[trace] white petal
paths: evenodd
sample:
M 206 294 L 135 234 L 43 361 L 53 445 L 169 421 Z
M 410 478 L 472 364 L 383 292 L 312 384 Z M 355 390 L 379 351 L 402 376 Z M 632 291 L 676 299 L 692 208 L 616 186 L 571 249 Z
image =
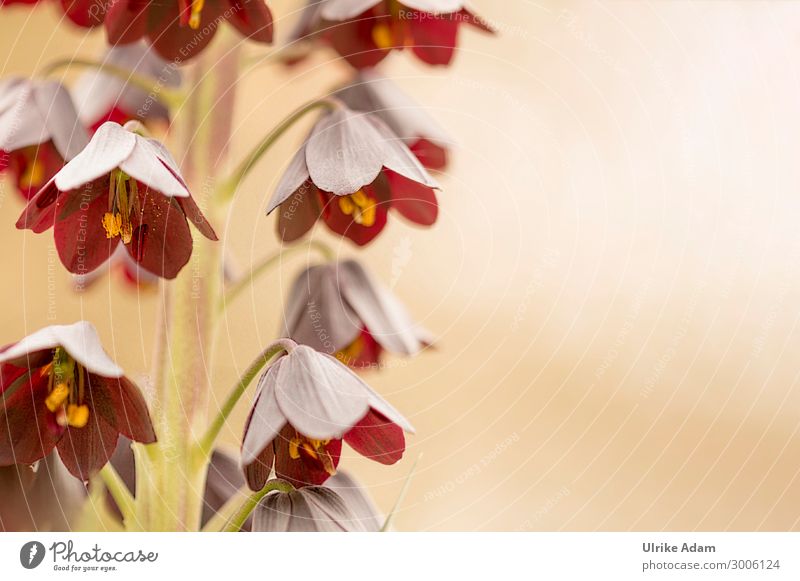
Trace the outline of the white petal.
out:
M 124 129 L 117 123 L 107 122 L 100 126 L 91 139 L 87 147 L 61 169 L 55 177 L 55 184 L 60 191 L 74 190 L 116 169 L 132 152 L 136 143 L 135 135 Z
M 313 183 L 321 190 L 338 195 L 351 194 L 374 181 L 384 165 L 384 139 L 363 114 L 355 113 L 345 108 L 340 108 L 324 117 L 315 126 L 306 146 L 306 163 Z
M 341 21 L 353 18 L 361 14 L 367 10 L 381 3 L 382 0 L 329 0 L 323 4 L 321 11 L 321 18 L 333 21 Z
M 150 140 L 134 134 L 135 140 L 135 145 L 131 153 L 119 166 L 124 172 L 152 189 L 169 197 L 188 197 L 191 195 L 182 182 L 175 177 L 166 166 L 167 160 L 163 160 L 159 155 L 159 151 Z
M 306 154 L 304 145 L 294 156 L 284 173 L 267 207 L 267 214 L 271 213 L 274 209 L 285 201 L 310 177 L 306 163 Z
M 301 433 L 312 439 L 339 439 L 368 412 L 371 391 L 361 380 L 335 359 L 301 344 L 284 358 L 278 376 L 276 395 L 278 404 L 289 423 Z
M 383 162 L 384 166 L 409 179 L 432 188 L 439 188 L 438 183 L 427 171 L 399 137 L 391 131 L 381 119 L 373 115 L 369 117 L 369 121 L 375 128 L 377 133 L 382 136 L 383 156 Z
M 457 12 L 464 8 L 465 3 L 464 0 L 401 0 L 401 4 L 409 8 L 433 14 L 443 14 Z
M 275 438 L 286 423 L 286 419 L 278 406 L 275 395 L 275 390 L 279 368 L 284 358 L 281 358 L 271 366 L 262 376 L 259 382 L 257 400 L 245 436 L 241 452 L 241 464 L 246 465 L 251 464 L 265 448 Z
M 49 134 L 44 118 L 35 103 L 34 96 L 34 86 L 31 81 L 24 79 L 11 79 L 2 86 L 0 96 L 0 149 L 7 151 L 12 151 L 26 147 L 39 144 L 49 140 Z
M 0 354 L 0 363 L 20 359 L 29 354 L 61 346 L 79 363 L 92 373 L 111 378 L 118 378 L 124 375 L 123 371 L 106 353 L 103 349 L 95 327 L 90 322 L 81 321 L 70 325 L 59 325 L 46 327 L 26 337 Z
M 89 135 L 80 121 L 68 91 L 61 83 L 51 81 L 37 85 L 34 91 L 34 100 L 44 120 L 50 137 L 56 149 L 65 161 L 70 161 L 82 150 L 86 147 L 89 141 Z

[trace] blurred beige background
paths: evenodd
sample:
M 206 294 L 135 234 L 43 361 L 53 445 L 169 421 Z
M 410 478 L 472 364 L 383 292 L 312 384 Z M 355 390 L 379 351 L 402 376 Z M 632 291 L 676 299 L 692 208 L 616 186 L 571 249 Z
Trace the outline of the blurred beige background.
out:
M 468 30 L 461 35 L 463 49 L 450 70 L 428 68 L 398 53 L 383 68 L 432 112 L 461 144 L 443 181 L 441 221 L 431 230 L 417 230 L 396 219 L 365 253 L 324 235 L 344 256 L 358 255 L 407 302 L 415 317 L 439 337 L 438 348 L 411 361 L 398 361 L 368 379 L 417 425 L 404 461 L 388 469 L 349 454 L 341 462 L 368 484 L 382 510 L 390 510 L 415 457 L 423 456 L 395 524 L 403 530 L 657 530 L 666 529 L 795 530 L 800 528 L 800 415 L 798 305 L 800 298 L 800 2 L 544 2 L 475 0 L 476 9 L 500 29 L 496 39 Z M 35 236 L 12 228 L 22 204 L 6 185 L 0 210 L 4 279 L 0 342 L 9 342 L 45 324 L 88 318 L 97 324 L 110 351 L 128 368 L 143 373 L 150 358 L 156 295 L 127 290 L 107 278 L 87 295 L 74 295 L 48 235 Z M 324 92 L 347 72 L 327 51 L 300 69 L 261 66 L 244 81 L 236 119 L 234 154 L 240 155 L 299 102 Z M 224 394 L 261 345 L 273 338 L 284 293 L 304 260 L 294 257 L 228 311 L 211 364 L 218 394 Z M 277 249 L 273 219 L 263 215 L 267 197 L 303 133 L 298 127 L 268 156 L 242 190 L 224 230 L 226 251 L 240 269 Z M 2 74 L 26 73 L 59 56 L 94 56 L 103 38 L 75 30 L 51 35 L 56 11 L 46 7 L 33 12 L 5 9 L 0 13 Z M 285 38 L 301 0 L 272 1 L 280 37 Z M 243 407 L 225 440 L 236 447 L 245 411 Z

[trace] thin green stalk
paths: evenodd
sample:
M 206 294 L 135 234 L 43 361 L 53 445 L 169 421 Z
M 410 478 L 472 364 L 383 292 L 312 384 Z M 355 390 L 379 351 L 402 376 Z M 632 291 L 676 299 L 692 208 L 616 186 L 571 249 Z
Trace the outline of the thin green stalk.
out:
M 265 487 L 258 492 L 250 493 L 248 489 L 244 487 L 222 507 L 220 511 L 212 517 L 203 529 L 203 532 L 239 532 L 244 524 L 261 499 L 269 493 L 275 491 L 287 493 L 296 489 L 290 484 L 282 480 L 275 479 L 266 483 Z M 247 494 L 243 502 L 239 499 Z
M 171 108 L 177 107 L 182 103 L 184 96 L 183 92 L 163 87 L 163 83 L 149 77 L 136 74 L 122 67 L 97 61 L 82 59 L 65 59 L 50 63 L 42 71 L 42 76 L 48 76 L 63 68 L 75 67 L 86 68 L 91 68 L 118 78 L 129 84 L 145 91 L 149 94 L 153 94 L 157 99 Z
M 312 240 L 306 245 L 299 245 L 283 248 L 274 254 L 267 257 L 251 268 L 249 276 L 245 275 L 231 285 L 231 288 L 224 293 L 219 305 L 220 310 L 223 310 L 239 296 L 244 290 L 252 285 L 258 277 L 267 272 L 274 266 L 289 256 L 302 250 L 305 251 L 312 249 L 316 250 L 328 261 L 332 261 L 336 258 L 333 250 L 327 245 L 319 241 Z
M 286 340 L 279 340 L 266 348 L 250 365 L 233 388 L 223 404 L 219 412 L 198 444 L 199 451 L 205 457 L 209 457 L 213 449 L 216 440 L 229 415 L 249 385 L 266 365 L 277 355 L 282 352 L 288 352 L 294 347 Z
M 415 472 L 422 454 L 417 456 L 417 457 L 408 474 L 394 505 L 385 520 L 379 532 L 384 532 L 388 531 L 390 525 L 395 515 L 405 498 L 409 489 L 412 478 Z
M 262 140 L 240 164 L 232 174 L 223 184 L 219 191 L 221 199 L 230 200 L 238 187 L 253 167 L 281 136 L 299 120 L 307 114 L 319 108 L 333 109 L 342 106 L 337 100 L 329 98 L 322 98 L 310 102 L 297 109 L 287 117 L 268 134 Z
M 119 475 L 109 462 L 100 470 L 100 475 L 106 487 L 123 515 L 123 521 L 128 529 L 136 522 L 134 507 L 134 500 L 133 496 Z

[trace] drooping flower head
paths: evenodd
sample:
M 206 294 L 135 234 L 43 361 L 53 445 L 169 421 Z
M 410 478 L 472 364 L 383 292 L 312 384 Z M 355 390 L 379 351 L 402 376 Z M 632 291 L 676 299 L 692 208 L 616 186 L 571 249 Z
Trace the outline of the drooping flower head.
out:
M 389 290 L 376 282 L 358 262 L 348 260 L 343 262 L 311 266 L 299 275 L 293 286 L 284 314 L 283 333 L 297 342 L 332 355 L 349 366 L 359 368 L 378 366 L 384 349 L 402 355 L 413 356 L 431 342 L 429 333 L 414 323 L 401 303 Z
M 443 169 L 447 164 L 448 153 L 454 141 L 425 110 L 405 93 L 393 81 L 374 70 L 366 70 L 358 73 L 349 85 L 336 92 L 335 96 L 342 100 L 352 110 L 371 113 L 379 117 L 397 136 L 401 138 L 422 164 L 429 169 Z
M 242 447 L 242 462 L 248 484 L 254 491 L 263 488 L 273 467 L 277 476 L 297 487 L 322 484 L 336 472 L 341 453 L 342 440 L 362 455 L 383 464 L 393 464 L 401 458 L 405 449 L 404 431 L 414 432 L 409 423 L 355 374 L 333 357 L 301 345 L 296 346 L 270 366 L 260 379 L 257 396 L 245 426 Z
M 339 472 L 326 482 L 324 486 L 310 486 L 289 492 L 275 491 L 271 492 L 261 499 L 254 512 L 253 521 L 253 531 L 260 532 L 377 532 L 380 528 L 382 519 L 362 488 L 348 475 L 343 472 Z
M 113 121 L 123 125 L 128 121 L 137 120 L 146 123 L 152 121 L 169 122 L 170 118 L 169 108 L 159 99 L 158 89 L 173 89 L 180 86 L 181 76 L 179 68 L 161 58 L 144 41 L 134 43 L 110 47 L 107 52 L 104 63 L 118 68 L 152 81 L 155 90 L 149 94 L 142 88 L 134 86 L 115 75 L 99 70 L 86 71 L 78 80 L 72 91 L 73 98 L 80 118 L 84 124 L 94 130 L 106 121 Z
M 19 191 L 27 199 L 37 191 L 68 161 L 75 157 L 88 143 L 89 137 L 79 119 L 67 89 L 56 81 L 38 81 L 14 77 L 0 81 L 0 170 L 7 169 L 13 174 Z
M 184 61 L 196 55 L 209 44 L 215 34 L 220 21 L 228 21 L 245 37 L 260 43 L 271 43 L 273 36 L 272 16 L 264 0 L 115 0 L 109 5 L 105 20 L 105 26 L 110 44 L 127 44 L 146 37 L 157 53 L 169 61 Z
M 463 23 L 487 32 L 494 32 L 488 24 L 473 13 L 464 0 L 310 0 L 291 40 L 301 40 L 309 36 L 321 38 L 328 43 L 354 67 L 361 69 L 375 66 L 394 50 L 410 49 L 422 61 L 432 65 L 448 65 L 452 61 L 458 42 L 458 30 Z
M 70 325 L 46 327 L 3 349 L 0 353 L 0 395 L 2 399 L 0 410 L 0 466 L 15 464 L 30 464 L 43 458 L 56 448 L 62 461 L 72 475 L 84 481 L 103 466 L 113 453 L 120 433 L 141 443 L 153 443 L 156 438 L 145 402 L 137 387 L 125 377 L 123 371 L 103 350 L 95 328 L 86 321 Z
M 17 227 L 30 229 L 39 234 L 54 225 L 56 246 L 62 263 L 72 273 L 82 275 L 93 271 L 110 258 L 121 242 L 135 262 L 147 271 L 164 278 L 174 278 L 191 257 L 192 239 L 187 220 L 191 221 L 203 235 L 215 241 L 216 235 L 195 203 L 173 159 L 160 142 L 142 136 L 128 129 L 137 129 L 137 124 L 122 126 L 108 121 L 98 129 L 85 149 L 56 174 L 54 178 L 33 197 L 17 222 Z
M 279 206 L 278 233 L 285 243 L 299 239 L 320 219 L 334 232 L 364 246 L 378 235 L 386 224 L 389 209 L 396 211 L 410 221 L 423 226 L 431 226 L 437 218 L 438 206 L 434 191 L 439 186 L 400 139 L 378 118 L 340 106 L 320 119 L 315 125 L 309 137 L 290 163 L 268 206 L 267 214 Z

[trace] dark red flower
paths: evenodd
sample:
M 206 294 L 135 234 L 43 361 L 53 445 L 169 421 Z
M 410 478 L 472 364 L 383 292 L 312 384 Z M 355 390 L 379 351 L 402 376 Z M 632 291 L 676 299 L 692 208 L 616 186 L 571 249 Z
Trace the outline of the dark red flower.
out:
M 432 65 L 448 65 L 452 60 L 458 40 L 459 25 L 468 24 L 487 32 L 494 32 L 489 25 L 470 11 L 463 0 L 311 0 L 293 37 L 294 41 L 318 36 L 327 42 L 353 66 L 359 69 L 373 67 L 383 60 L 392 50 L 410 49 L 421 60 Z
M 306 142 L 289 165 L 268 206 L 267 213 L 280 206 L 278 232 L 285 243 L 299 239 L 321 218 L 332 231 L 364 246 L 374 239 L 386 225 L 389 209 L 394 210 L 413 223 L 427 227 L 436 222 L 438 206 L 434 191 L 439 186 L 404 144 L 379 118 L 340 107 L 317 122 Z
M 63 463 L 74 476 L 85 481 L 105 464 L 113 453 L 120 433 L 137 442 L 148 444 L 156 440 L 146 404 L 140 392 L 103 350 L 94 327 L 85 321 L 71 325 L 47 327 L 0 351 L 0 467 L 15 464 L 30 464 L 43 458 L 56 448 Z
M 403 305 L 389 290 L 376 282 L 358 262 L 348 261 L 311 266 L 299 275 L 293 286 L 284 313 L 283 334 L 300 343 L 331 355 L 355 369 L 379 366 L 384 349 L 397 354 L 409 356 L 415 355 L 432 341 L 429 333 L 414 323 Z
M 362 455 L 383 464 L 393 464 L 401 458 L 405 449 L 404 431 L 413 432 L 413 428 L 399 413 L 345 366 L 333 357 L 301 345 L 293 348 L 269 367 L 260 380 L 258 393 L 245 426 L 242 447 L 242 460 L 248 485 L 255 491 L 263 488 L 273 467 L 277 478 L 286 480 L 296 487 L 321 484 L 337 471 L 343 441 Z
M 79 119 L 68 91 L 60 83 L 53 81 L 35 81 L 16 77 L 3 80 L 0 84 L 0 171 L 8 170 L 12 175 L 19 191 L 27 200 L 40 189 L 62 168 L 65 161 L 69 161 L 85 147 L 89 138 Z
M 110 258 L 120 242 L 140 267 L 162 278 L 174 278 L 189 260 L 193 245 L 187 218 L 208 238 L 216 241 L 216 235 L 193 200 L 171 156 L 159 142 L 144 137 L 110 122 L 100 127 L 84 150 L 70 162 L 41 190 L 33 197 L 17 222 L 17 227 L 40 233 L 54 226 L 56 246 L 62 263 L 72 273 L 82 275 L 92 272 Z
M 263 0 L 111 0 L 105 19 L 105 25 L 109 42 L 113 44 L 127 44 L 143 38 L 148 38 L 156 51 L 167 60 L 184 61 L 196 55 L 210 43 L 221 20 L 227 20 L 244 36 L 261 43 L 271 43 L 273 36 L 272 14 Z

